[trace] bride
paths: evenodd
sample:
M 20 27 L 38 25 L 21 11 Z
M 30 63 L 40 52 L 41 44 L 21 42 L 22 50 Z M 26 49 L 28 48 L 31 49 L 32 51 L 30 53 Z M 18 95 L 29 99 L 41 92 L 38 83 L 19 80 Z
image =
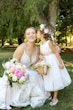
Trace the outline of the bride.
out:
M 34 70 L 30 69 L 30 65 L 35 64 L 38 59 L 39 54 L 39 50 L 37 46 L 35 45 L 36 37 L 36 31 L 34 27 L 31 27 L 27 28 L 25 32 L 25 36 L 27 41 L 26 43 L 23 43 L 19 46 L 18 46 L 13 55 L 13 58 L 16 58 L 18 62 L 22 63 L 20 64 L 25 64 L 28 68 L 28 72 L 30 76 L 29 78 L 29 82 L 25 84 L 19 85 L 16 83 L 13 84 L 13 87 L 10 87 L 7 82 L 7 78 L 4 74 L 2 78 L 0 78 L 0 95 L 1 93 L 0 98 L 0 109 L 11 109 L 10 106 L 11 105 L 17 107 L 24 107 L 29 105 L 34 108 L 34 107 L 41 106 L 43 105 L 48 97 L 48 95 L 44 90 L 42 77 Z

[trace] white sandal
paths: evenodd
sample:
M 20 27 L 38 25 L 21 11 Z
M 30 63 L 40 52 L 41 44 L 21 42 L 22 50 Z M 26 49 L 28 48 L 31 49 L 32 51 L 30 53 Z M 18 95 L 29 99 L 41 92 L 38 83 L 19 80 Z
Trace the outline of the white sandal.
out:
M 57 104 L 58 103 L 58 99 L 54 100 L 53 99 L 50 103 L 50 106 L 53 106 Z

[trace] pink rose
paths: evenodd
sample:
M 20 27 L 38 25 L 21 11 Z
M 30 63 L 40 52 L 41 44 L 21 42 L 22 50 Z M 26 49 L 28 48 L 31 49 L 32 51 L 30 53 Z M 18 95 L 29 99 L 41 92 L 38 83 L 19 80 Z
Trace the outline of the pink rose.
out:
M 11 73 L 15 73 L 15 67 L 10 67 L 10 71 Z
M 21 70 L 20 70 L 16 70 L 15 75 L 16 75 L 19 80 L 24 74 Z
M 49 33 L 49 30 L 48 29 L 44 29 L 44 33 L 47 34 Z

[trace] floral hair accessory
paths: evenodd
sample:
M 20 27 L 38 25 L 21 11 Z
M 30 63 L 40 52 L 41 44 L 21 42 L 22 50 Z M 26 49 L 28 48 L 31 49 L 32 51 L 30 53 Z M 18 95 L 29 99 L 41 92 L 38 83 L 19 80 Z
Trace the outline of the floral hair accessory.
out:
M 47 34 L 49 33 L 49 29 L 44 29 L 44 33 Z
M 40 30 L 43 31 L 45 29 L 46 25 L 47 24 L 41 24 L 40 26 Z
M 44 34 L 48 34 L 54 42 L 54 36 L 53 38 L 54 34 L 54 33 L 51 28 L 47 27 L 47 25 L 46 24 L 42 24 L 39 26 L 39 30 Z
M 40 27 L 40 31 L 41 31 L 45 34 L 49 34 L 49 30 L 46 26 L 46 24 L 41 24 Z

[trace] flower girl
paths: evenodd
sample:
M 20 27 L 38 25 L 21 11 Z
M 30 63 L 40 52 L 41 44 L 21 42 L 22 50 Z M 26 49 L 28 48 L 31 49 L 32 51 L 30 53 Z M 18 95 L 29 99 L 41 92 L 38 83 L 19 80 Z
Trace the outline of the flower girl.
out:
M 52 99 L 50 103 L 51 106 L 53 106 L 57 104 L 58 102 L 58 97 L 57 99 L 58 95 L 58 90 L 65 89 L 63 88 L 69 85 L 70 85 L 71 81 L 71 79 L 66 69 L 62 59 L 61 58 L 59 54 L 59 53 L 51 40 L 51 38 L 49 33 L 50 33 L 48 28 L 47 28 L 45 24 L 41 24 L 40 27 L 37 32 L 37 38 L 41 40 L 40 49 L 41 54 L 42 52 L 43 58 L 44 58 L 46 62 L 50 67 L 48 70 L 47 75 L 43 75 L 44 83 L 45 90 L 50 92 L 54 92 L 53 98 Z

